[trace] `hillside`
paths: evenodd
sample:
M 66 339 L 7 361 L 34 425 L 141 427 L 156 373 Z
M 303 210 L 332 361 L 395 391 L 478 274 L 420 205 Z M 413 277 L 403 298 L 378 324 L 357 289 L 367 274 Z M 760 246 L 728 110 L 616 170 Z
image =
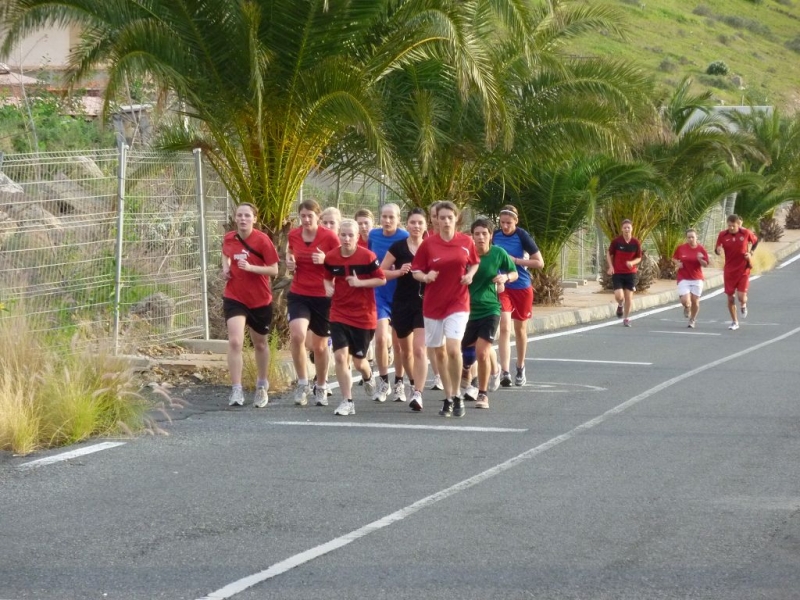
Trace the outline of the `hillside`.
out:
M 625 17 L 626 39 L 622 40 L 610 35 L 595 35 L 579 39 L 569 49 L 579 56 L 602 55 L 634 60 L 653 73 L 660 84 L 672 87 L 687 74 L 693 78 L 697 90 L 710 89 L 720 104 L 739 104 L 750 100 L 758 104 L 772 104 L 793 111 L 800 109 L 800 0 L 606 0 L 617 5 Z M 706 75 L 707 67 L 714 61 L 723 61 L 729 69 L 728 75 Z

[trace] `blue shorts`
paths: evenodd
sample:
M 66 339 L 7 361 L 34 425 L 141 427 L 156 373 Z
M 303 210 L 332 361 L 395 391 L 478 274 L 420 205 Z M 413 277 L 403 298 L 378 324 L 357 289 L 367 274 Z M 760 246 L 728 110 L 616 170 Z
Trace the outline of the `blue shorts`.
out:
M 376 299 L 377 317 L 378 320 L 391 318 L 391 302 L 387 302 L 382 298 L 381 298 L 376 295 Z

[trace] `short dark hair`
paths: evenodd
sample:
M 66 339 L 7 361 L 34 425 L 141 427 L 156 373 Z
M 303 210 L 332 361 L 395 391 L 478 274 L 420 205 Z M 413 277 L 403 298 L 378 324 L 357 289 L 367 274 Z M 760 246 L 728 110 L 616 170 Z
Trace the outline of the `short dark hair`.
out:
M 305 200 L 299 203 L 298 208 L 298 213 L 302 210 L 306 210 L 311 211 L 315 213 L 319 216 L 321 213 L 321 208 L 319 204 L 314 200 Z
M 727 218 L 727 222 L 730 223 L 736 223 L 741 222 L 741 218 L 736 214 L 729 214 Z
M 629 224 L 633 225 L 632 221 L 631 220 L 626 218 L 621 223 L 621 225 Z
M 416 215 L 420 215 L 424 218 L 428 218 L 425 210 L 419 207 L 415 207 L 410 210 L 409 211 L 406 217 L 406 222 L 411 216 Z
M 481 217 L 475 220 L 472 224 L 470 228 L 470 232 L 474 233 L 475 229 L 479 227 L 486 228 L 491 235 L 494 231 L 494 225 L 492 221 L 486 218 Z

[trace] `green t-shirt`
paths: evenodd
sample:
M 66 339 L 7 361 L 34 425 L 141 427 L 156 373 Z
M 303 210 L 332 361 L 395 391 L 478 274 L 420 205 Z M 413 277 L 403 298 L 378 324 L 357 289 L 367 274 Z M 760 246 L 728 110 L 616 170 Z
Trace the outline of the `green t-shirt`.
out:
M 469 286 L 470 302 L 470 313 L 469 320 L 474 320 L 501 314 L 501 306 L 498 297 L 495 284 L 492 280 L 500 273 L 508 273 L 516 271 L 516 266 L 506 251 L 498 246 L 491 246 L 488 253 L 480 257 L 480 265 L 473 278 L 473 283 Z

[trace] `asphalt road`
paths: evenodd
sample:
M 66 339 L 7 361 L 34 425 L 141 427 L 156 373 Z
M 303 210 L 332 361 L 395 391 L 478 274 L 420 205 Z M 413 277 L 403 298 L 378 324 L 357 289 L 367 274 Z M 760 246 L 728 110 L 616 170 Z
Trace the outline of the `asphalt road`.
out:
M 638 315 L 629 330 L 618 322 L 540 337 L 529 347 L 528 386 L 493 393 L 490 411 L 469 410 L 463 420 L 438 417 L 440 392 L 428 393 L 423 414 L 410 413 L 405 405 L 372 403 L 356 393 L 357 415 L 334 419 L 335 395 L 329 408 L 298 408 L 279 398 L 265 410 L 224 408 L 226 391 L 202 389 L 189 398 L 195 407 L 166 427 L 170 436 L 145 437 L 93 454 L 34 468 L 23 466 L 31 459 L 0 457 L 0 599 L 325 599 L 670 599 L 739 600 L 800 598 L 800 318 L 800 265 L 797 261 L 752 283 L 749 317 L 738 332 L 728 331 L 724 296 L 710 297 L 702 303 L 698 329 L 688 330 L 679 307 Z M 390 428 L 381 425 L 434 426 L 446 429 Z

